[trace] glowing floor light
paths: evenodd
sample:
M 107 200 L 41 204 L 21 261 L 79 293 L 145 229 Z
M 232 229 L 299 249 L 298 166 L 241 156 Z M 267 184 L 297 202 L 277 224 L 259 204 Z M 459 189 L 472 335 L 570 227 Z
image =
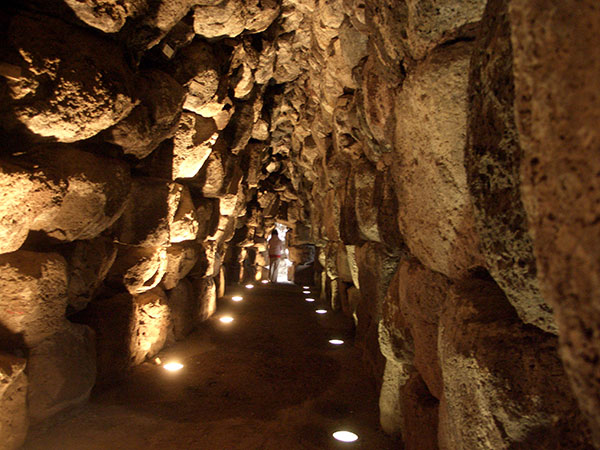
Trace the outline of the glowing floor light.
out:
M 262 280 L 261 283 L 264 284 L 268 284 L 269 281 L 265 279 L 266 280 Z
M 313 298 L 305 298 L 305 301 L 308 302 L 313 302 L 316 300 Z
M 248 289 L 250 289 L 254 288 L 254 285 L 253 284 L 248 284 L 244 286 Z
M 234 321 L 233 317 L 229 316 L 224 316 L 219 319 L 221 323 L 230 323 Z
M 310 287 L 308 286 L 303 286 L 303 289 L 310 289 Z
M 333 433 L 333 437 L 337 440 L 343 442 L 353 442 L 357 440 L 358 440 L 358 436 L 354 433 L 347 431 L 337 431 Z
M 303 293 L 306 294 L 310 294 L 310 291 L 308 290 L 304 290 Z
M 182 364 L 175 362 L 171 362 L 166 364 L 165 365 L 164 363 L 163 368 L 168 371 L 173 372 L 181 370 L 184 366 Z
M 243 300 L 243 297 L 241 296 L 234 296 L 230 299 L 235 302 L 239 302 Z
M 333 345 L 340 345 L 344 344 L 344 341 L 339 339 L 332 339 L 328 341 L 328 342 Z
M 317 309 L 315 312 L 318 314 L 323 314 L 327 313 L 327 310 L 321 309 Z

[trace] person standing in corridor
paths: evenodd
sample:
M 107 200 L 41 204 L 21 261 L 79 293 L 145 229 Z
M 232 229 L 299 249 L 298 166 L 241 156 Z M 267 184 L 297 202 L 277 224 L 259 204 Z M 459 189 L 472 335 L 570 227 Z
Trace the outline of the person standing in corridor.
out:
M 274 229 L 271 234 L 268 246 L 269 260 L 270 261 L 269 274 L 270 281 L 274 283 L 277 282 L 277 279 L 282 256 L 284 252 L 284 243 L 279 237 L 278 233 L 276 229 Z

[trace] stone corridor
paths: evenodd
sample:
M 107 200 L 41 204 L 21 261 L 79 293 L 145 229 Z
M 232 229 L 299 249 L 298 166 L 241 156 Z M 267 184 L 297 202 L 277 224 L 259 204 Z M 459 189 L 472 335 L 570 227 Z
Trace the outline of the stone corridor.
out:
M 351 448 L 390 450 L 398 445 L 381 431 L 378 422 L 376 387 L 365 374 L 360 359 L 360 353 L 353 345 L 352 321 L 339 313 L 316 314 L 315 310 L 329 306 L 318 301 L 307 303 L 300 287 L 289 285 L 259 286 L 251 290 L 233 285 L 220 302 L 215 315 L 187 338 L 159 354 L 163 363 L 176 360 L 184 365 L 180 372 L 168 373 L 161 366 L 148 362 L 136 367 L 122 383 L 93 393 L 89 403 L 73 411 L 57 416 L 49 423 L 32 430 L 24 448 L 31 450 L 174 449 L 220 450 L 225 449 L 327 449 L 348 448 L 347 444 L 336 444 L 331 433 L 340 430 L 351 430 L 360 438 Z M 235 319 L 230 323 L 220 323 L 219 318 L 229 315 Z M 341 346 L 329 344 L 330 339 L 345 340 Z M 244 300 L 236 303 L 230 298 L 238 293 Z

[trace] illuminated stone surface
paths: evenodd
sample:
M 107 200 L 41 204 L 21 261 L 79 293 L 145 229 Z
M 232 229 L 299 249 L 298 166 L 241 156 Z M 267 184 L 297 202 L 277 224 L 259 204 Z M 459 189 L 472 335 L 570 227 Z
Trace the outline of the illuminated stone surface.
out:
M 600 444 L 600 384 L 598 378 L 598 50 L 593 45 L 600 14 L 593 0 L 546 5 L 521 0 L 36 0 L 1 8 L 5 31 L 0 64 L 0 333 L 8 354 L 28 354 L 44 342 L 64 342 L 66 358 L 80 347 L 65 337 L 70 321 L 88 323 L 97 331 L 99 383 L 120 376 L 195 327 L 219 326 L 219 333 L 232 335 L 247 324 L 240 320 L 226 330 L 216 320 L 201 324 L 217 312 L 218 299 L 232 282 L 250 295 L 278 292 L 285 284 L 257 284 L 268 277 L 267 241 L 273 228 L 288 227 L 286 270 L 291 281 L 311 287 L 310 296 L 329 312 L 318 318 L 295 285 L 296 303 L 319 327 L 340 319 L 354 325 L 357 356 L 379 388 L 381 427 L 398 437 L 406 448 L 590 448 L 590 430 Z M 57 395 L 38 409 L 51 414 L 55 405 L 65 405 L 80 394 Z M 65 362 L 53 350 L 46 353 L 59 374 Z M 318 405 L 319 414 L 345 410 L 341 405 Z M 193 410 L 198 416 L 211 406 L 203 402 Z M 239 312 L 254 303 L 228 304 Z M 348 336 L 329 330 L 322 342 L 333 336 Z M 336 350 L 336 355 L 351 351 L 349 345 Z M 191 399 L 201 388 L 185 390 Z

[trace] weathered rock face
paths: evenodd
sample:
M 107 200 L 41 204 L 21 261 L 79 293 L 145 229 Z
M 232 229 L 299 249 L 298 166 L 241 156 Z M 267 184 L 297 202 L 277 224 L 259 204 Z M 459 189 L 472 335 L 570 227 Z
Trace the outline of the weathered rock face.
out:
M 467 79 L 469 59 L 472 46 L 465 44 L 439 49 L 417 66 L 414 72 L 405 79 L 402 91 L 396 98 L 396 159 L 393 173 L 398 188 L 399 220 L 400 228 L 410 249 L 425 265 L 450 277 L 456 277 L 480 263 L 478 244 L 464 166 L 464 153 L 467 113 L 466 109 Z
M 86 139 L 111 126 L 127 115 L 135 104 L 133 85 L 133 76 L 126 64 L 120 48 L 109 40 L 100 38 L 95 34 L 47 17 L 18 15 L 13 18 L 8 29 L 10 44 L 16 53 L 12 61 L 21 68 L 20 75 L 10 80 L 11 113 L 9 117 L 15 119 L 36 135 L 53 138 L 61 142 L 73 142 Z
M 65 314 L 67 303 L 67 267 L 64 258 L 55 253 L 41 253 L 21 250 L 10 254 L 0 255 L 0 286 L 2 286 L 2 295 L 0 299 L 0 329 L 3 341 L 14 342 L 17 337 L 27 346 L 33 346 L 61 329 L 66 321 Z
M 588 434 L 569 391 L 569 382 L 600 443 L 598 363 L 599 295 L 597 164 L 600 76 L 595 40 L 600 13 L 594 0 L 545 4 L 520 0 L 371 0 L 92 0 L 36 1 L 0 7 L 0 135 L 0 344 L 8 354 L 29 354 L 33 378 L 26 382 L 21 365 L 7 376 L 16 397 L 0 397 L 0 425 L 5 403 L 14 418 L 6 441 L 19 446 L 26 424 L 85 398 L 92 382 L 94 357 L 81 330 L 65 319 L 89 324 L 95 331 L 99 382 L 116 379 L 175 339 L 180 339 L 214 313 L 227 281 L 259 278 L 264 274 L 266 238 L 277 223 L 290 227 L 291 258 L 310 283 L 320 285 L 322 299 L 353 318 L 363 358 L 380 389 L 380 419 L 385 431 L 399 434 L 405 448 L 588 448 Z M 27 382 L 33 409 L 28 414 L 21 396 Z
M 166 294 L 159 287 L 138 295 L 120 294 L 108 299 L 101 299 L 91 303 L 81 316 L 80 320 L 90 326 L 96 332 L 96 343 L 98 374 L 99 381 L 103 382 L 110 381 L 122 377 L 127 369 L 133 365 L 139 364 L 159 351 L 165 343 L 170 327 L 170 317 Z
M 541 296 L 538 285 L 536 265 L 531 237 L 527 228 L 527 217 L 521 200 L 520 183 L 520 166 L 523 153 L 516 128 L 514 104 L 515 99 L 508 8 L 508 3 L 504 1 L 489 1 L 482 24 L 482 36 L 472 57 L 469 90 L 470 101 L 468 139 L 465 155 L 469 187 L 473 201 L 476 221 L 486 262 L 491 274 L 502 288 L 524 322 L 533 324 L 546 331 L 557 333 L 551 309 Z
M 108 141 L 121 146 L 125 154 L 130 154 L 140 159 L 148 155 L 165 139 L 172 136 L 175 132 L 184 99 L 184 89 L 170 76 L 163 72 L 156 70 L 150 70 L 141 74 L 137 82 L 137 93 L 140 98 L 140 104 L 124 119 L 107 131 Z
M 0 353 L 0 439 L 4 448 L 10 450 L 20 448 L 25 439 L 29 421 L 27 411 L 27 377 L 24 370 L 26 366 L 26 360 L 6 353 Z
M 598 240 L 599 188 L 597 148 L 600 137 L 597 125 L 600 112 L 596 99 L 600 78 L 600 68 L 597 57 L 599 49 L 588 45 L 600 23 L 600 12 L 593 1 L 580 4 L 564 2 L 549 9 L 522 1 L 515 1 L 510 3 L 511 39 L 514 53 L 515 107 L 517 127 L 523 152 L 521 167 L 523 201 L 530 225 L 539 274 L 538 278 L 543 296 L 554 307 L 560 332 L 561 354 L 579 402 L 592 424 L 596 445 L 600 445 L 600 403 L 598 396 L 600 384 L 594 374 L 598 369 L 597 357 L 600 353 L 600 347 L 595 336 L 599 326 L 598 303 L 599 281 Z M 537 51 L 540 45 L 554 50 L 540 55 Z M 535 24 L 529 21 L 536 16 Z
M 103 238 L 86 241 L 78 241 L 68 252 L 67 259 L 69 267 L 68 300 L 70 306 L 77 310 L 82 310 L 93 297 L 107 275 L 114 262 L 117 255 L 117 247 L 107 239 Z
M 502 448 L 529 447 L 590 448 L 588 430 L 582 419 L 572 420 L 577 407 L 556 351 L 557 340 L 554 336 L 523 324 L 501 290 L 493 282 L 471 280 L 465 285 L 460 285 L 452 289 L 441 315 L 439 340 L 440 344 L 439 355 L 444 381 L 444 392 L 447 424 L 444 429 L 451 434 L 443 439 L 454 448 Z
M 96 378 L 96 368 L 94 334 L 90 328 L 85 326 L 70 324 L 69 326 L 47 338 L 32 348 L 29 353 L 28 366 L 28 404 L 30 417 L 34 421 L 40 421 L 66 408 L 71 407 L 87 400 Z

